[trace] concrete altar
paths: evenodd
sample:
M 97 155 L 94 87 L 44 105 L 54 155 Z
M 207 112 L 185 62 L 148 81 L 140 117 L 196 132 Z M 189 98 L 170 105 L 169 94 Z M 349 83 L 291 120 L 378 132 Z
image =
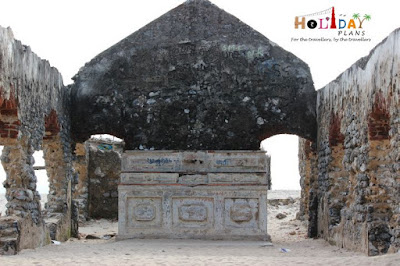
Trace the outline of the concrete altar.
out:
M 118 188 L 119 192 L 119 212 L 118 239 L 135 238 L 180 238 L 203 239 L 220 239 L 229 240 L 233 239 L 270 240 L 267 230 L 267 185 L 270 172 L 270 157 L 260 151 L 204 151 L 190 152 L 168 151 L 128 151 L 123 154 L 122 160 L 121 181 Z

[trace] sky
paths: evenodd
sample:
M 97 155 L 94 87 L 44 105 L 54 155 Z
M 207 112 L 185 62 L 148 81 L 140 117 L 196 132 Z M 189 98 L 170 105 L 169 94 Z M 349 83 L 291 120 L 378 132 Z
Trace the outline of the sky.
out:
M 400 19 L 398 13 L 400 9 L 400 1 L 386 0 L 375 1 L 365 0 L 342 0 L 338 1 L 318 0 L 281 0 L 277 1 L 255 0 L 211 0 L 214 4 L 237 17 L 288 51 L 293 53 L 308 64 L 317 90 L 333 80 L 360 58 L 367 55 L 369 51 L 400 25 Z M 0 0 L 0 26 L 12 28 L 15 38 L 30 46 L 34 52 L 42 58 L 46 59 L 62 73 L 65 84 L 73 83 L 71 79 L 85 63 L 101 52 L 183 2 L 183 0 L 115 0 L 111 1 L 95 0 L 34 0 Z M 294 29 L 295 16 L 300 16 L 328 9 L 335 6 L 337 19 L 349 20 L 354 13 L 359 13 L 362 19 L 365 13 L 371 15 L 371 20 L 363 23 L 364 36 L 372 41 L 354 42 L 345 41 L 319 42 L 293 41 L 293 38 L 304 39 L 320 37 L 329 38 L 340 38 L 337 30 L 309 29 Z M 263 146 L 272 157 L 272 177 L 273 189 L 300 189 L 297 158 L 298 140 L 296 136 L 279 135 L 268 139 Z M 41 181 L 47 178 L 39 178 L 41 191 L 47 185 Z M 307 20 L 317 18 L 318 23 L 321 16 L 307 17 Z M 4 178 L 4 174 L 0 176 L 0 181 Z

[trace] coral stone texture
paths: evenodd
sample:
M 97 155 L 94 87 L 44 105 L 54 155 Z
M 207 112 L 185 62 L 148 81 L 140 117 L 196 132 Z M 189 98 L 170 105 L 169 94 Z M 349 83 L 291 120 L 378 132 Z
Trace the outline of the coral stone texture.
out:
M 279 133 L 294 134 L 314 141 L 316 137 L 316 116 L 315 111 L 316 95 L 308 66 L 294 55 L 284 50 L 239 20 L 208 1 L 195 0 L 185 2 L 100 54 L 84 66 L 74 78 L 75 82 L 72 86 L 72 133 L 75 141 L 85 141 L 91 134 L 109 133 L 125 140 L 127 149 L 150 148 L 169 150 L 177 149 L 186 150 L 257 150 L 261 140 Z
M 14 39 L 11 29 L 0 27 L 0 144 L 5 146 L 1 158 L 1 162 L 6 173 L 6 179 L 3 184 L 6 189 L 7 209 L 6 213 L 7 217 L 0 217 L 0 254 L 13 254 L 24 248 L 33 248 L 48 243 L 50 239 L 65 240 L 71 236 L 71 183 L 73 175 L 69 117 L 70 94 L 63 84 L 61 74 L 46 61 L 39 58 L 29 47 Z M 43 149 L 50 186 L 50 192 L 46 209 L 47 215 L 42 212 L 40 201 L 40 196 L 36 189 L 36 178 L 33 167 L 34 161 L 33 156 L 34 150 Z
M 318 138 L 316 146 L 301 140 L 300 159 L 303 193 L 308 196 L 309 211 L 310 231 L 312 236 L 320 236 L 340 246 L 363 251 L 371 255 L 375 255 L 390 252 L 397 252 L 400 248 L 400 116 L 399 108 L 400 84 L 400 31 L 398 28 L 370 52 L 369 56 L 361 59 L 324 88 L 319 91 L 317 104 Z
M 121 166 L 121 158 L 123 147 L 122 143 L 107 141 L 91 140 L 87 141 L 88 145 L 89 158 L 88 173 L 89 187 L 88 192 L 90 196 L 88 206 L 89 217 L 96 218 L 118 219 L 118 184 L 120 180 Z

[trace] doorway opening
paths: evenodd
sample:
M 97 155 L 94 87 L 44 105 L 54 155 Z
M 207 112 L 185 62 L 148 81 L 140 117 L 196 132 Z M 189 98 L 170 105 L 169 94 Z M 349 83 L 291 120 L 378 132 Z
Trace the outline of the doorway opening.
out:
M 82 237 L 87 238 L 95 237 L 96 238 L 110 238 L 116 234 L 118 226 L 118 185 L 120 177 L 121 167 L 121 159 L 124 148 L 124 141 L 116 136 L 105 134 L 92 135 L 84 144 L 77 145 L 76 153 L 77 157 L 75 167 L 78 171 L 78 181 L 74 196 L 80 205 L 80 224 L 79 231 Z
M 39 193 L 41 197 L 41 209 L 45 211 L 45 205 L 47 202 L 48 195 L 50 192 L 50 186 L 49 179 L 45 165 L 45 161 L 43 155 L 43 150 L 39 150 L 41 151 L 35 151 L 33 155 L 34 159 L 34 164 L 33 166 L 36 178 L 37 178 L 37 184 L 36 189 Z
M 295 242 L 306 236 L 307 230 L 303 222 L 297 219 L 298 214 L 300 210 L 300 198 L 301 192 L 299 168 L 298 150 L 299 136 L 282 134 L 273 136 L 261 142 L 260 148 L 271 156 L 270 174 L 271 176 L 271 190 L 268 191 L 268 232 L 274 242 Z
M 300 182 L 300 176 L 298 166 L 299 163 L 298 158 L 298 146 L 299 138 L 294 135 L 280 134 L 282 135 L 276 135 L 262 141 L 260 146 L 261 150 L 266 151 L 271 157 L 271 190 L 276 190 L 289 191 L 286 193 L 295 193 L 290 191 L 301 191 Z

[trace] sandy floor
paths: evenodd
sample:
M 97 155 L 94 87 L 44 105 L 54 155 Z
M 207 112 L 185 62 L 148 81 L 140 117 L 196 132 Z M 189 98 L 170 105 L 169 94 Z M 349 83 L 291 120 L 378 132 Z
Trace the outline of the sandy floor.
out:
M 107 240 L 110 235 L 114 235 L 117 231 L 117 223 L 105 220 L 98 220 L 89 222 L 80 228 L 81 239 L 72 239 L 59 245 L 51 245 L 33 250 L 24 250 L 17 256 L 0 257 L 0 265 L 353 265 L 400 265 L 400 254 L 393 254 L 376 257 L 368 257 L 360 253 L 351 252 L 332 246 L 322 240 L 306 239 L 306 229 L 302 223 L 294 219 L 299 206 L 299 200 L 294 201 L 296 202 L 285 205 L 279 202 L 269 206 L 269 218 L 268 229 L 271 235 L 273 244 L 256 241 L 211 241 L 189 240 L 135 240 L 115 241 L 114 236 Z M 270 192 L 270 199 L 293 197 L 298 199 L 298 192 L 281 192 Z M 287 218 L 279 219 L 275 218 L 278 213 L 285 214 Z M 100 239 L 86 239 L 87 235 Z

